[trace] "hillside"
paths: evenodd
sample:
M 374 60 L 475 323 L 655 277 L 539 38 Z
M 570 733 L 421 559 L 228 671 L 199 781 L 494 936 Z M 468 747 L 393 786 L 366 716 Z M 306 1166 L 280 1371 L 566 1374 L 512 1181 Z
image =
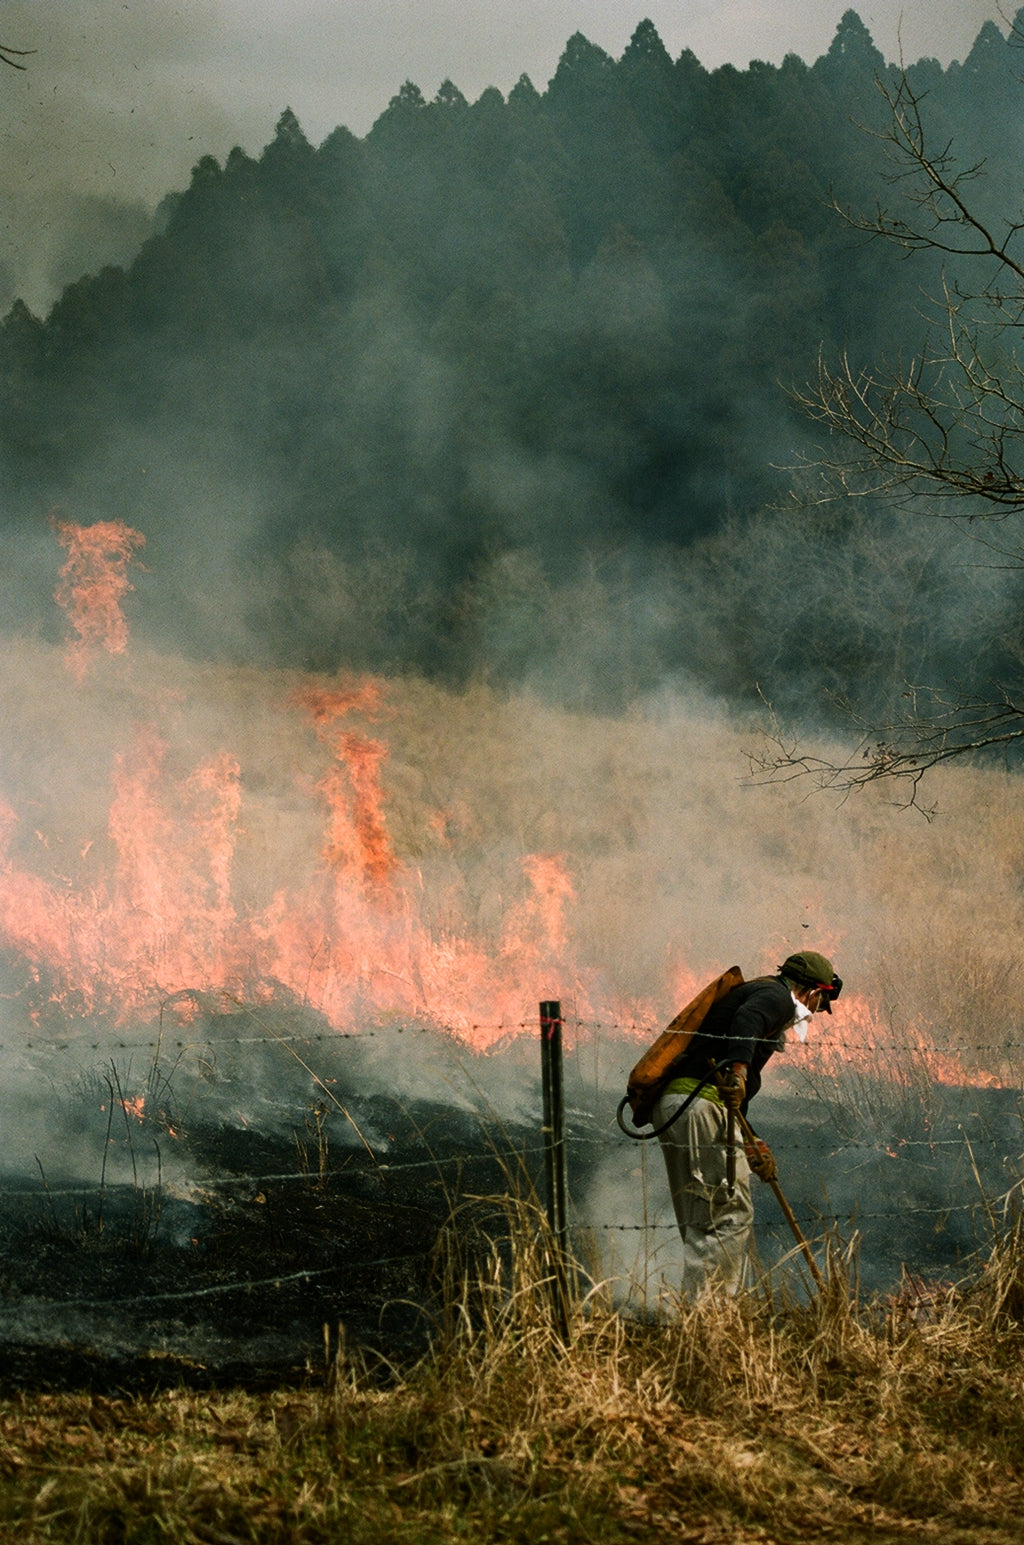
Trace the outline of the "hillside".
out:
M 505 99 L 493 89 L 471 104 L 448 82 L 430 103 L 408 82 L 361 141 L 340 127 L 315 148 L 287 109 L 261 157 L 200 158 L 188 190 L 165 199 L 161 226 L 126 270 L 111 268 L 71 285 L 44 320 L 17 304 L 0 328 L 0 487 L 12 560 L 1 598 L 11 624 L 45 632 L 51 578 L 39 556 L 41 520 L 51 509 L 70 520 L 122 519 L 145 534 L 156 586 L 139 585 L 137 616 L 152 641 L 202 656 L 321 668 L 415 669 L 456 682 L 482 672 L 584 703 L 620 703 L 675 672 L 729 695 L 813 696 L 814 712 L 828 709 L 820 639 L 778 651 L 777 609 L 758 600 L 779 583 L 803 585 L 796 556 L 824 546 L 839 582 L 881 544 L 900 562 L 906 545 L 890 510 L 875 510 L 868 539 L 850 511 L 831 510 L 827 531 L 781 526 L 769 506 L 790 497 L 801 458 L 814 458 L 814 435 L 786 394 L 812 374 L 818 351 L 849 350 L 854 363 L 915 345 L 922 297 L 940 283 L 934 256 L 904 261 L 846 228 L 831 203 L 869 209 L 887 188 L 878 79 L 896 78 L 852 11 L 822 59 L 707 71 L 688 53 L 673 61 L 647 21 L 618 61 L 577 34 L 543 93 L 524 77 Z M 1016 39 L 987 23 L 962 66 L 922 60 L 908 69 L 938 144 L 951 139 L 965 164 L 985 161 L 987 199 L 1016 208 L 1016 149 L 1001 127 L 1021 115 Z M 842 633 L 841 680 L 900 679 L 909 664 L 854 621 Z M 979 670 L 1000 649 L 998 607 L 1016 605 L 1015 580 L 968 577 Z M 899 638 L 934 664 L 934 561 L 921 558 L 926 572 L 900 589 L 908 616 Z M 561 661 L 558 616 L 590 615 L 591 651 Z M 718 622 L 740 583 L 751 593 L 740 640 Z M 811 613 L 815 595 L 801 590 L 795 607 Z

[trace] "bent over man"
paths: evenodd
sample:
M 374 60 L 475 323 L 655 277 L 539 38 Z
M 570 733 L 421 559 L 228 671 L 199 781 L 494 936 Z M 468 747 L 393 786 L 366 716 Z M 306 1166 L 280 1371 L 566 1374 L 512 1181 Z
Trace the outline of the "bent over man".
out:
M 674 1208 L 683 1243 L 683 1291 L 695 1297 L 713 1276 L 728 1293 L 735 1293 L 741 1284 L 753 1218 L 750 1178 L 752 1171 L 765 1181 L 775 1179 L 775 1160 L 760 1139 L 754 1146 L 728 1142 L 739 1123 L 730 1123 L 729 1111 L 744 1113 L 761 1086 L 761 1073 L 768 1060 L 783 1047 L 790 1028 L 803 1041 L 811 1015 L 821 1010 L 829 1013 L 842 985 L 827 957 L 813 950 L 790 955 L 774 976 L 757 978 L 736 986 L 714 1005 L 675 1066 L 653 1110 L 654 1127 L 663 1128 L 688 1100 L 688 1107 L 660 1136 Z

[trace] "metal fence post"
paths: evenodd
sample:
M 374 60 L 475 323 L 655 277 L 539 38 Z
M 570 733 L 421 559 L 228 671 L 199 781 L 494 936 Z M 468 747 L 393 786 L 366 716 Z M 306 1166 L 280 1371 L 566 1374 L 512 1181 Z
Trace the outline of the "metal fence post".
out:
M 542 1065 L 544 1156 L 547 1217 L 554 1245 L 553 1276 L 556 1315 L 563 1337 L 568 1335 L 568 1303 L 567 1280 L 568 1252 L 568 1196 L 564 1126 L 564 1098 L 562 1044 L 562 1019 L 560 1001 L 548 1001 L 540 1003 L 540 1022 Z

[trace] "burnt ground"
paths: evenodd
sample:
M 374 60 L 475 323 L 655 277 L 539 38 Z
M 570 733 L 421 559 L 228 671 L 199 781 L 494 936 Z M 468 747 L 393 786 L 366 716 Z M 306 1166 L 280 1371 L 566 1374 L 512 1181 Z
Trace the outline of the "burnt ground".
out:
M 442 1309 L 442 1274 L 454 1248 L 462 1271 L 508 1232 L 507 1197 L 543 1197 L 539 1060 L 533 1043 L 464 1064 L 465 1050 L 441 1034 L 385 1026 L 350 1040 L 329 1034 L 305 1012 L 275 1009 L 275 1039 L 260 1035 L 239 1014 L 208 1014 L 185 1041 L 163 1034 L 158 1051 L 130 1049 L 93 1024 L 49 1058 L 44 1076 L 32 1044 L 10 1066 L 1 1118 L 8 1132 L 0 1181 L 0 1375 L 9 1386 L 145 1390 L 166 1384 L 270 1386 L 323 1374 L 343 1338 L 382 1370 L 427 1351 Z M 955 1281 L 984 1253 L 995 1214 L 1013 1194 L 1020 1173 L 1021 1123 L 1014 1091 L 920 1089 L 912 1098 L 860 1081 L 855 1092 L 834 1084 L 779 1089 L 758 1101 L 758 1125 L 775 1147 L 787 1195 L 812 1240 L 835 1228 L 841 1240 L 859 1239 L 859 1275 L 866 1292 L 894 1292 L 906 1269 L 933 1281 Z M 648 1146 L 649 1210 L 643 1221 L 636 1151 L 613 1127 L 614 1096 L 579 1077 L 570 1063 L 567 1070 L 569 1193 L 599 1250 L 612 1239 L 669 1241 L 673 1230 L 656 1143 Z M 787 1255 L 793 1244 L 767 1188 L 757 1188 L 757 1244 L 766 1263 Z M 141 1115 L 124 1109 L 142 1095 Z
M 277 1008 L 273 1038 L 257 1034 L 239 1015 L 208 1015 L 184 1043 L 164 1034 L 158 1054 L 146 1056 L 91 1024 L 40 1072 L 36 1047 L 26 1049 L 27 1079 L 13 1069 L 0 1121 L 22 1132 L 20 1164 L 7 1143 L 0 1183 L 0 1378 L 37 1387 L 143 1388 L 164 1382 L 274 1384 L 326 1368 L 342 1338 L 374 1359 L 405 1363 L 427 1350 L 436 1326 L 442 1274 L 455 1249 L 465 1269 L 507 1231 L 507 1196 L 531 1197 L 541 1169 L 539 1070 L 499 1069 L 509 1097 L 500 1117 L 479 1087 L 452 1088 L 464 1049 L 440 1033 L 381 1028 L 362 1039 L 333 1036 L 308 1014 Z M 11 1088 L 21 1084 L 23 1108 L 15 1111 Z
M 449 1114 L 421 1108 L 415 1115 L 433 1120 L 431 1150 L 409 1130 L 397 1139 L 391 1165 L 378 1165 L 363 1151 L 296 1170 L 295 1144 L 243 1130 L 197 1126 L 188 1136 L 197 1178 L 182 1196 L 180 1186 L 109 1185 L 102 1192 L 9 1178 L 0 1200 L 0 1376 L 56 1387 L 93 1379 L 138 1385 L 185 1377 L 194 1382 L 275 1380 L 324 1367 L 340 1336 L 400 1363 L 427 1350 L 444 1261 L 442 1244 L 454 1226 L 464 1259 L 504 1226 L 499 1206 L 484 1199 L 507 1190 L 508 1148 L 500 1159 L 484 1150 L 479 1129 L 471 1133 L 478 1152 L 466 1154 L 467 1127 Z M 203 1171 L 216 1174 L 216 1184 L 203 1184 Z

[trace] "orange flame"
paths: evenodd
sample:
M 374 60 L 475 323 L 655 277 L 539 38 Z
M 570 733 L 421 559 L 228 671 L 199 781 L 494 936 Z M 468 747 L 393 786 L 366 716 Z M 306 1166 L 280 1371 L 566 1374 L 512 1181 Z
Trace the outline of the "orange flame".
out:
M 556 958 L 563 956 L 567 943 L 566 909 L 575 899 L 575 892 L 565 866 L 565 855 L 531 854 L 522 859 L 523 869 L 533 889 L 532 899 L 509 920 L 502 949 L 506 954 L 519 955 L 529 952 L 529 935 L 538 936 L 548 954 Z
M 125 653 L 129 631 L 121 606 L 124 596 L 133 589 L 126 572 L 136 549 L 145 545 L 145 536 L 119 521 L 106 521 L 88 527 L 67 522 L 56 522 L 57 537 L 69 554 L 62 567 L 54 597 L 65 612 L 78 637 L 68 645 L 65 658 L 68 668 L 79 682 L 83 681 L 95 653 L 102 649 L 111 655 Z
M 400 860 L 390 833 L 384 775 L 389 747 L 363 727 L 390 717 L 382 682 L 354 677 L 336 686 L 304 685 L 286 700 L 312 729 L 325 766 L 307 780 L 305 792 L 324 814 L 320 840 L 284 883 L 249 900 L 236 879 L 236 851 L 245 837 L 243 768 L 226 748 L 191 767 L 176 768 L 169 741 L 154 725 L 141 725 L 113 759 L 107 828 L 76 848 L 88 861 L 88 880 L 37 874 L 18 855 L 19 814 L 0 796 L 0 942 L 26 963 L 37 1012 L 54 1003 L 68 1014 L 101 1013 L 119 1022 L 168 1006 L 186 1026 L 207 995 L 255 1003 L 283 993 L 319 1012 L 337 1029 L 355 1030 L 383 1015 L 410 1017 L 452 1029 L 480 1050 L 527 1023 L 534 1026 L 539 1000 L 560 997 L 569 1021 L 641 1022 L 648 1039 L 722 967 L 675 962 L 664 999 L 622 1006 L 596 967 L 582 960 L 574 928 L 576 885 L 565 853 L 530 853 L 520 857 L 511 896 L 491 918 L 487 935 L 468 923 L 456 880 L 441 924 L 430 924 L 422 904 L 420 875 Z M 807 1045 L 791 1047 L 792 1066 L 831 1075 L 850 1071 L 949 1082 L 1000 1083 L 990 1072 L 969 1075 L 924 1023 L 915 1027 L 902 1062 L 891 1054 L 892 1030 L 868 999 L 845 993 L 831 1018 L 819 1015 Z M 62 600 L 79 636 L 74 659 L 79 680 L 94 649 L 120 652 L 127 636 L 120 607 L 138 534 L 114 522 L 93 528 L 59 527 L 69 554 Z M 472 813 L 458 800 L 423 819 L 448 863 L 459 837 L 473 831 Z
M 388 753 L 384 743 L 348 733 L 340 743 L 340 755 L 344 770 L 338 767 L 330 769 L 317 786 L 327 802 L 331 816 L 323 856 L 326 866 L 346 880 L 358 879 L 383 890 L 396 872 L 398 864 L 390 843 L 383 814 L 383 795 L 380 768 Z
M 309 714 L 319 738 L 331 748 L 339 765 L 329 770 L 317 785 L 331 812 L 323 858 L 327 868 L 338 875 L 341 884 L 364 881 L 382 891 L 397 872 L 398 863 L 390 843 L 383 812 L 383 792 L 380 769 L 389 752 L 381 741 L 367 738 L 337 727 L 336 721 L 356 711 L 372 719 L 380 717 L 383 705 L 381 684 L 368 679 L 334 690 L 306 687 L 293 692 L 289 701 Z
M 557 995 L 568 983 L 577 1015 L 594 1014 L 600 1000 L 594 972 L 574 960 L 570 915 L 576 894 L 563 856 L 533 854 L 521 860 L 526 892 L 507 909 L 496 949 L 457 926 L 435 931 L 421 916 L 418 875 L 399 862 L 388 829 L 381 772 L 388 748 L 344 722 L 350 713 L 384 714 L 380 684 L 367 681 L 335 693 L 307 690 L 290 700 L 305 712 L 335 760 L 311 789 L 327 806 L 320 861 L 257 908 L 246 908 L 237 898 L 232 874 L 243 798 L 241 765 L 224 751 L 180 777 L 169 776 L 169 743 L 154 726 L 142 726 L 114 760 L 108 830 L 113 862 L 88 887 L 33 875 L 12 856 L 18 816 L 0 803 L 0 937 L 32 965 L 66 1013 L 104 1011 L 121 1021 L 171 998 L 178 1016 L 193 1012 L 197 994 L 224 994 L 249 1001 L 284 990 L 325 1015 L 336 1028 L 353 1028 L 383 1014 L 410 1016 L 456 1029 L 477 1047 L 484 1047 L 535 1014 L 539 994 Z

